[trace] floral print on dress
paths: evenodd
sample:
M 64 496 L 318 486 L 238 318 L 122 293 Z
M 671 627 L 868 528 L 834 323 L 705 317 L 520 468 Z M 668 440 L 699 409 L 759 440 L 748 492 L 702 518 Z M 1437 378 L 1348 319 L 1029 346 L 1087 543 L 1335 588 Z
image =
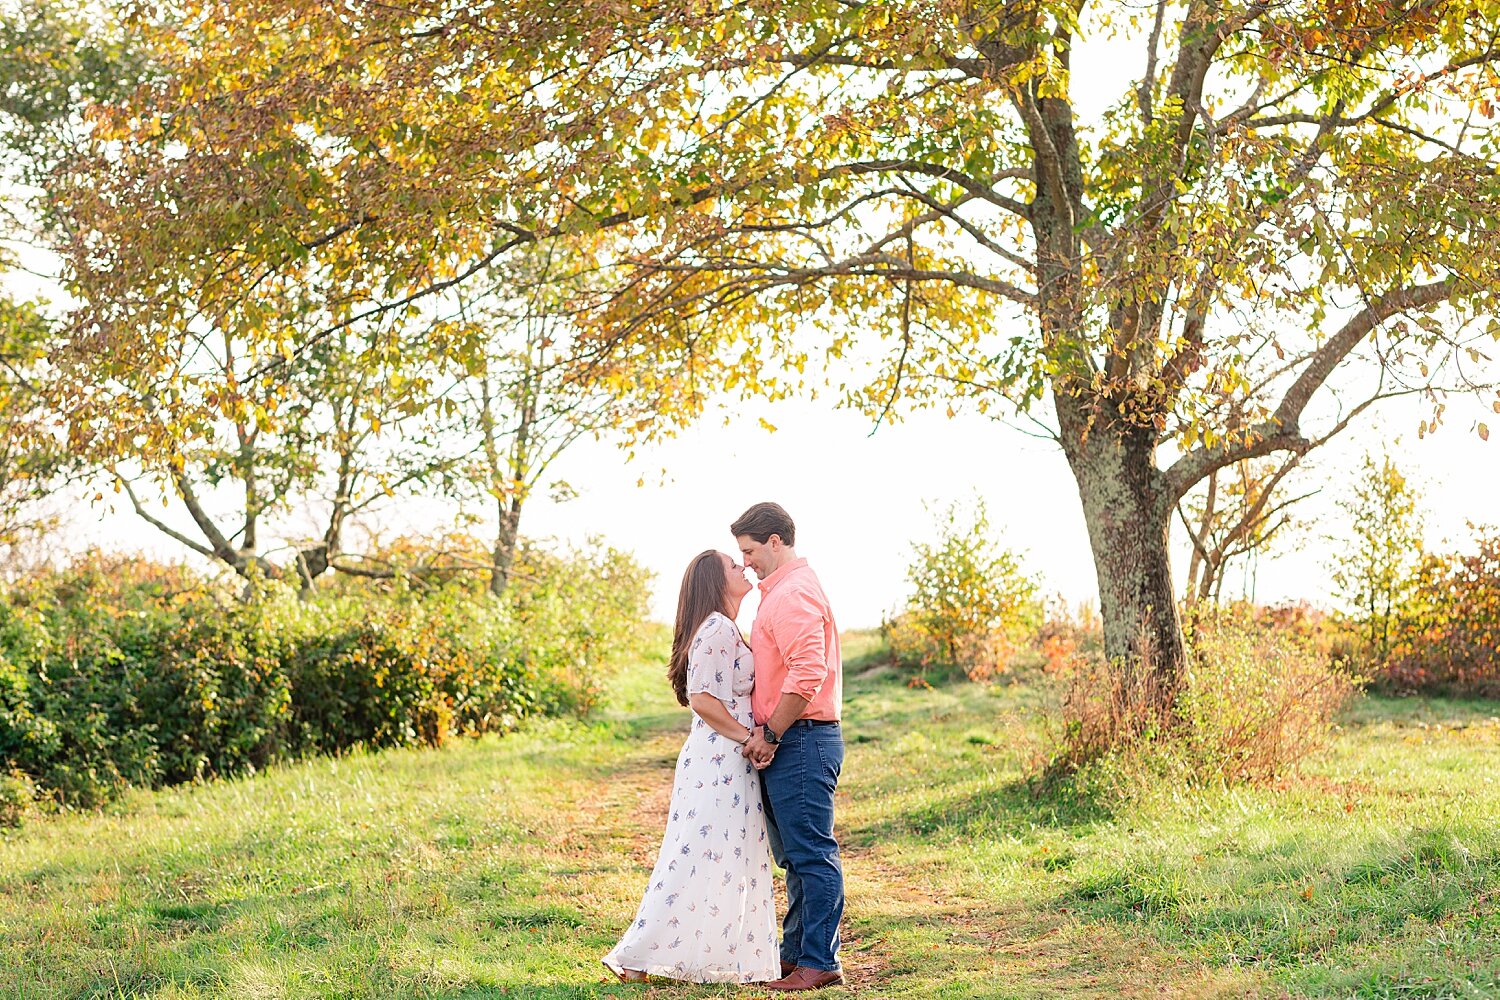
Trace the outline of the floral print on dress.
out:
M 720 735 L 695 713 L 676 770 L 667 826 L 660 852 L 636 916 L 604 963 L 613 970 L 632 969 L 685 981 L 736 983 L 770 981 L 780 977 L 769 849 L 758 774 L 732 741 Z M 752 725 L 750 696 L 754 680 L 753 658 L 733 621 L 715 612 L 698 629 L 689 654 L 687 693 L 711 693 L 747 728 Z

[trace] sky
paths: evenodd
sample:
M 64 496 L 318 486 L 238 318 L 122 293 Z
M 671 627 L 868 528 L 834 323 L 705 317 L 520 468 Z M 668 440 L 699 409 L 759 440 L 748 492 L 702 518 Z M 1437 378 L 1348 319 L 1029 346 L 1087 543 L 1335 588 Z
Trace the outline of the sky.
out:
M 932 537 L 937 506 L 983 498 L 999 545 L 1018 551 L 1047 592 L 1075 603 L 1094 599 L 1094 569 L 1077 491 L 1064 458 L 1054 444 L 986 416 L 925 411 L 873 430 L 869 417 L 835 409 L 830 401 L 801 399 L 778 403 L 732 402 L 727 424 L 714 415 L 673 438 L 639 450 L 632 462 L 616 444 L 585 440 L 560 459 L 554 473 L 579 492 L 563 504 L 539 495 L 528 502 L 522 533 L 577 542 L 595 534 L 634 554 L 656 575 L 652 615 L 670 621 L 683 568 L 694 554 L 711 546 L 733 551 L 727 525 L 751 503 L 775 499 L 797 521 L 798 550 L 818 571 L 842 628 L 875 626 L 903 602 L 912 540 Z M 1454 398 L 1441 431 L 1418 441 L 1417 424 L 1429 411 L 1414 401 L 1393 401 L 1311 456 L 1299 491 L 1319 490 L 1295 509 L 1302 526 L 1246 571 L 1235 570 L 1225 589 L 1267 602 L 1302 599 L 1329 606 L 1328 564 L 1347 546 L 1347 523 L 1338 509 L 1365 453 L 1390 454 L 1423 490 L 1429 547 L 1461 547 L 1470 536 L 1466 521 L 1500 523 L 1500 438 L 1482 443 L 1472 427 L 1490 413 L 1488 400 Z M 171 558 L 182 552 L 123 506 L 111 514 L 105 505 L 79 503 L 71 511 L 68 548 L 142 549 Z M 1075 88 L 1082 114 L 1091 115 L 1138 74 L 1141 45 L 1095 38 L 1075 56 Z M 440 530 L 452 525 L 452 507 L 435 501 L 406 503 L 386 521 L 392 529 Z M 1174 535 L 1178 583 L 1184 574 L 1188 551 L 1179 529 Z M 754 610 L 754 593 L 740 614 L 747 623 Z

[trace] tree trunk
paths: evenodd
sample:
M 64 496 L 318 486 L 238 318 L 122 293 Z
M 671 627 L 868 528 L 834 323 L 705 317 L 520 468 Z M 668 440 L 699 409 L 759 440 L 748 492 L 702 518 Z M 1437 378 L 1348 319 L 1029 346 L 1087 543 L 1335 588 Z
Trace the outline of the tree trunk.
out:
M 1066 440 L 1064 445 L 1079 488 L 1096 567 L 1106 656 L 1136 665 L 1144 660 L 1157 678 L 1162 698 L 1170 699 L 1183 670 L 1185 655 L 1182 631 L 1171 575 L 1168 541 L 1172 501 L 1167 497 L 1163 477 L 1155 463 L 1155 436 L 1150 428 L 1106 427 L 1095 425 L 1084 440 Z
M 338 478 L 328 525 L 322 542 L 298 551 L 297 565 L 302 581 L 300 596 L 304 599 L 310 599 L 316 589 L 316 580 L 332 567 L 334 559 L 341 554 L 342 527 L 351 510 L 352 500 L 353 459 L 355 446 L 345 443 L 341 446 Z M 336 406 L 336 419 L 342 419 Z
M 1220 603 L 1220 592 L 1222 588 L 1225 561 L 1220 551 L 1216 549 L 1204 563 L 1198 599 L 1203 602 Z
M 497 597 L 502 595 L 507 586 L 514 559 L 521 511 L 522 497 L 514 494 L 508 504 L 500 503 L 496 539 L 492 555 L 492 569 L 489 590 Z

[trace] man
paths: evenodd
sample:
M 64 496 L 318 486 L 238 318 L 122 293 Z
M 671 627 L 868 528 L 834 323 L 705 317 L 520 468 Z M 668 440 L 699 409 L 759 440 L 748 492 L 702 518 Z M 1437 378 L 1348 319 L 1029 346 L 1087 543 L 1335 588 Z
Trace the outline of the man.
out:
M 815 573 L 795 551 L 795 525 L 785 510 L 775 503 L 759 503 L 730 525 L 745 562 L 757 575 L 762 598 L 750 638 L 756 674 L 751 704 L 756 728 L 741 752 L 760 767 L 772 854 L 785 871 L 788 901 L 780 953 L 782 978 L 767 985 L 778 992 L 813 990 L 841 982 L 839 924 L 844 904 L 843 876 L 834 831 L 833 800 L 844 754 L 840 725 L 842 674 L 840 640 L 829 604 Z

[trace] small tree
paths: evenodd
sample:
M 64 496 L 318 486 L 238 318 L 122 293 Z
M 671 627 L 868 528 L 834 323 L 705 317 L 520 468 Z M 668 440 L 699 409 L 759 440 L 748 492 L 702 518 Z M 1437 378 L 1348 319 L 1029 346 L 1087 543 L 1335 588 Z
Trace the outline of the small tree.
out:
M 1363 458 L 1362 473 L 1350 496 L 1338 504 L 1352 521 L 1345 554 L 1332 565 L 1332 577 L 1341 598 L 1352 608 L 1366 649 L 1375 662 L 1384 662 L 1389 656 L 1394 626 L 1415 585 L 1414 571 L 1422 555 L 1423 519 L 1419 509 L 1420 492 L 1386 455 L 1378 460 L 1368 454 Z
M 938 537 L 934 543 L 915 543 L 907 577 L 913 588 L 904 612 L 884 627 L 896 659 L 921 665 L 949 664 L 963 667 L 970 677 L 978 680 L 1003 670 L 1013 649 L 1040 621 L 1039 584 L 1024 572 L 1018 554 L 996 547 L 984 503 L 976 502 L 969 518 L 958 503 L 951 504 L 937 517 Z
M 513 259 L 491 268 L 486 286 L 456 290 L 457 315 L 435 326 L 443 345 L 437 362 L 440 382 L 453 381 L 441 409 L 440 436 L 460 449 L 444 487 L 461 501 L 477 500 L 494 505 L 496 530 L 489 560 L 490 591 L 498 596 L 506 590 L 517 553 L 523 509 L 561 455 L 582 437 L 612 434 L 633 440 L 666 430 L 699 413 L 708 383 L 687 366 L 619 345 L 590 343 L 571 320 L 576 300 L 594 293 L 589 278 L 599 269 L 595 250 L 582 239 L 552 242 L 517 253 Z M 553 483 L 554 494 L 568 495 L 567 483 Z
M 179 358 L 170 372 L 125 366 L 113 345 L 75 334 L 66 351 L 57 353 L 61 386 L 88 406 L 75 405 L 70 427 L 73 451 L 107 473 L 141 519 L 190 550 L 241 575 L 291 576 L 309 590 L 329 569 L 366 573 L 376 571 L 338 563 L 349 521 L 378 500 L 421 484 L 441 462 L 416 442 L 400 441 L 403 427 L 430 405 L 425 383 L 400 376 L 398 324 L 349 326 L 297 353 L 279 351 L 257 337 L 261 323 L 292 328 L 309 313 L 319 314 L 312 289 L 290 285 L 280 294 L 246 292 L 246 318 L 224 316 L 220 327 L 207 333 L 196 319 L 149 331 L 180 346 Z M 319 509 L 316 534 L 268 540 L 267 523 L 305 504 Z M 161 512 L 176 502 L 192 523 L 178 530 Z
M 1262 459 L 1241 461 L 1208 474 L 1201 487 L 1178 502 L 1178 513 L 1192 546 L 1185 591 L 1186 600 L 1220 602 L 1228 567 L 1238 560 L 1266 550 L 1293 522 L 1288 508 L 1312 494 L 1291 495 L 1285 487 L 1287 478 L 1300 464 L 1302 456 L 1293 454 Z

